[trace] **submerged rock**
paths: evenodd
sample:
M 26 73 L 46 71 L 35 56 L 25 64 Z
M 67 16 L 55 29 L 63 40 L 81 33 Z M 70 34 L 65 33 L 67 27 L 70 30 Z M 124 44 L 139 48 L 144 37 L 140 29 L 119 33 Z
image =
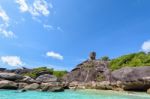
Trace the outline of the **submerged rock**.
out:
M 26 92 L 28 90 L 22 89 L 20 90 L 18 91 L 20 92 Z
M 48 90 L 48 91 L 55 92 L 63 92 L 64 90 L 64 88 L 62 87 L 53 87 L 53 88 Z

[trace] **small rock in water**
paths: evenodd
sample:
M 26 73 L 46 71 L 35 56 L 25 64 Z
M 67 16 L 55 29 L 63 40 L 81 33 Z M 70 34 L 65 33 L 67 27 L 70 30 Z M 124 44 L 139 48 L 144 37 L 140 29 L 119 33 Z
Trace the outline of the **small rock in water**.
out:
M 147 91 L 148 94 L 150 94 L 150 87 Z
M 64 90 L 65 89 L 61 87 L 57 87 L 50 90 L 52 92 L 63 92 Z
M 28 90 L 23 89 L 18 92 L 26 92 Z

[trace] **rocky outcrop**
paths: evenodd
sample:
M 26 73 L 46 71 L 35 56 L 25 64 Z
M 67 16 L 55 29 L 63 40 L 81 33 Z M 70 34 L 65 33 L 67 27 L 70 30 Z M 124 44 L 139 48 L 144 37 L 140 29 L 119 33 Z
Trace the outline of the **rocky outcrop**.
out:
M 95 60 L 96 58 L 96 52 L 91 52 L 89 56 L 90 61 L 91 60 Z
M 150 94 L 150 87 L 147 91 L 148 94 Z
M 23 76 L 25 77 L 21 80 L 20 81 L 20 82 L 24 82 L 29 84 L 34 83 L 35 83 L 39 82 L 34 79 L 28 76 Z
M 1 72 L 0 75 L 0 89 L 19 89 L 24 92 L 24 91 L 31 90 L 39 90 L 44 91 L 59 92 L 64 91 L 64 85 L 60 82 L 57 81 L 57 77 L 53 76 L 54 75 L 47 74 L 41 75 L 35 79 L 32 78 L 28 76 L 22 76 L 18 74 L 7 72 Z
M 111 72 L 108 67 L 109 63 L 109 61 L 96 60 L 96 54 L 97 53 L 93 52 L 91 54 L 90 52 L 89 60 L 87 60 L 78 65 L 69 73 L 63 77 L 63 81 L 61 82 L 56 78 L 58 77 L 53 76 L 50 71 L 45 68 L 39 68 L 43 70 L 42 71 L 37 69 L 37 70 L 33 72 L 36 73 L 36 77 L 30 78 L 32 77 L 26 76 L 20 76 L 24 73 L 28 71 L 31 72 L 29 69 L 25 69 L 25 67 L 23 70 L 19 69 L 11 70 L 8 71 L 4 69 L 0 70 L 0 89 L 22 89 L 23 92 L 27 90 L 37 90 L 46 91 L 59 92 L 64 91 L 64 88 L 83 89 L 89 88 L 90 89 L 95 89 L 112 90 L 121 91 L 128 90 L 132 90 L 136 91 L 138 90 L 143 91 L 143 90 L 148 92 L 146 93 L 150 93 L 150 66 L 132 67 L 124 67 L 120 69 Z
M 47 83 L 48 82 L 57 82 L 57 77 L 56 77 L 53 75 L 47 74 L 43 74 L 45 75 L 41 75 L 35 79 L 37 80 L 35 81 Z
M 28 85 L 23 88 L 23 89 L 28 90 L 36 90 L 41 86 L 39 84 L 35 83 Z
M 29 68 L 21 67 L 23 68 L 10 70 L 8 71 L 10 72 L 21 75 L 22 74 L 28 73 L 29 72 L 33 70 L 31 69 L 27 69 Z
M 64 91 L 63 85 L 59 82 L 54 82 L 50 83 L 42 83 L 40 86 L 42 91 L 48 91 L 55 92 L 59 92 Z
M 27 86 L 29 84 L 20 82 L 19 84 L 18 82 L 18 89 L 24 89 L 26 85 Z
M 3 79 L 14 81 L 16 80 L 23 79 L 23 76 L 13 73 L 7 73 L 3 72 L 5 73 L 0 73 L 0 78 Z
M 126 90 L 148 90 L 146 89 L 150 88 L 150 66 L 143 66 L 141 67 L 125 67 L 123 68 L 112 72 L 112 78 L 113 82 L 116 81 L 121 81 L 122 83 L 121 87 Z
M 74 69 L 64 77 L 64 80 L 67 82 L 74 82 L 72 81 L 83 82 L 98 81 L 106 81 L 110 79 L 110 72 L 108 68 L 108 62 L 104 61 L 106 62 L 98 60 L 97 60 L 87 60 L 80 64 Z
M 91 52 L 89 56 L 89 60 L 87 60 L 76 66 L 76 68 L 75 68 L 69 73 L 65 76 L 64 77 L 64 81 L 68 84 L 69 88 L 73 88 L 77 89 L 75 88 L 81 89 L 88 88 L 92 89 L 90 88 L 99 89 L 112 89 L 110 84 L 111 74 L 109 68 L 108 70 L 108 66 L 109 62 L 107 61 L 96 60 L 96 54 L 95 52 Z
M 111 90 L 114 88 L 111 86 L 111 82 L 107 81 L 103 81 L 101 82 L 97 82 L 96 85 L 96 89 Z
M 17 89 L 18 88 L 18 84 L 12 81 L 4 80 L 2 81 L 0 81 L 0 89 Z
M 60 87 L 54 87 L 50 90 L 48 91 L 55 92 L 63 92 L 64 90 L 64 88 L 59 86 Z
M 8 70 L 6 68 L 3 72 L 13 73 L 21 75 L 24 74 L 28 73 L 32 71 L 32 69 L 24 68 L 26 67 L 22 67 L 20 68 Z
M 107 61 L 95 60 L 96 54 L 97 53 L 93 52 L 89 55 L 90 59 L 86 61 L 85 61 L 78 65 L 69 73 L 64 77 L 64 81 L 67 82 L 68 86 L 71 88 L 88 88 L 103 89 L 108 90 L 108 89 L 120 91 L 127 90 L 131 90 L 139 91 L 148 90 L 146 89 L 150 88 L 150 66 L 132 67 L 124 67 L 120 69 L 116 70 L 112 72 L 108 69 L 109 62 Z

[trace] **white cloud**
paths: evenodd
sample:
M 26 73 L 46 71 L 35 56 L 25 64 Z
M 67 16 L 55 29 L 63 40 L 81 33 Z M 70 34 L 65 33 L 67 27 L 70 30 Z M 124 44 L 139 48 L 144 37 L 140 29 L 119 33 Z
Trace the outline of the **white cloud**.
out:
M 27 0 L 16 0 L 16 4 L 17 3 L 21 6 L 19 8 L 21 12 L 25 12 L 29 10 L 27 9 L 29 9 L 27 4 L 26 1 Z
M 43 23 L 43 27 L 50 30 L 54 30 L 54 27 L 52 25 L 44 24 Z
M 55 27 L 57 26 L 53 26 L 48 24 L 43 24 L 43 27 L 48 30 L 58 30 L 56 31 L 64 32 L 64 30 L 59 26 Z
M 11 66 L 22 66 L 23 64 L 20 58 L 21 57 L 15 56 L 2 56 L 0 59 L 3 63 L 8 65 Z
M 12 38 L 16 37 L 12 31 L 10 31 L 0 28 L 0 35 L 1 33 L 4 37 L 8 38 Z
M 5 22 L 8 22 L 9 20 L 9 18 L 5 11 L 0 7 L 0 15 L 1 19 Z
M 61 32 L 64 32 L 62 28 L 58 26 L 57 29 L 58 30 Z
M 9 17 L 6 13 L 2 8 L 1 6 L 0 8 L 0 18 L 2 21 L 2 23 L 0 25 L 0 35 L 4 36 L 5 37 L 10 38 L 15 37 L 15 34 L 11 31 L 6 29 L 9 27 L 9 22 L 10 18 Z
M 46 56 L 56 59 L 61 60 L 65 59 L 63 57 L 63 56 L 58 53 L 56 53 L 52 51 L 48 52 L 47 51 Z
M 16 3 L 18 3 L 20 7 L 19 8 L 21 12 L 28 12 L 33 16 L 41 16 L 39 15 L 48 16 L 50 13 L 49 8 L 53 8 L 52 4 L 48 4 L 45 0 L 33 0 L 35 1 L 31 4 L 28 3 L 27 0 L 16 0 Z
M 147 53 L 150 52 L 150 40 L 146 41 L 145 41 L 142 46 L 142 50 Z
M 33 4 L 33 9 L 34 7 L 33 11 L 37 13 L 40 13 L 46 16 L 50 14 L 48 13 L 50 13 L 48 9 L 48 5 L 46 1 L 44 0 L 35 0 L 35 2 Z

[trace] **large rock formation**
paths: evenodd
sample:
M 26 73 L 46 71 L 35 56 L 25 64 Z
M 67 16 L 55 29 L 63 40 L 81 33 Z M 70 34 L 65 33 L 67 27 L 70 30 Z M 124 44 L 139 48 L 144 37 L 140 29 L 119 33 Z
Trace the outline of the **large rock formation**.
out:
M 121 87 L 126 90 L 148 90 L 146 89 L 150 88 L 150 66 L 144 66 L 140 67 L 125 67 L 121 69 L 113 71 L 112 74 L 112 79 L 113 83 L 115 81 L 120 81 L 122 82 L 121 86 L 122 85 Z
M 108 62 L 104 62 L 99 60 L 88 60 L 80 64 L 67 75 L 66 74 L 65 81 L 68 82 L 74 82 L 72 81 L 83 82 L 98 81 L 102 81 L 109 80 L 110 74 L 109 70 L 107 66 L 108 66 Z
M 49 82 L 57 82 L 57 77 L 56 77 L 53 75 L 47 74 L 43 74 L 45 75 L 41 75 L 35 79 L 37 80 L 35 81 L 42 82 L 46 82 L 44 83 Z
M 21 68 L 9 70 L 6 69 L 2 71 L 5 72 L 18 74 L 20 75 L 25 74 L 32 71 L 32 69 L 28 69 L 28 68 L 23 67 Z
M 0 73 L 0 78 L 3 79 L 10 80 L 14 81 L 19 79 L 23 79 L 23 76 L 13 73 L 8 73 L 2 72 L 4 73 Z
M 40 75 L 39 77 L 35 78 L 35 79 L 28 76 L 21 76 L 21 75 L 10 72 L 10 69 L 8 73 L 7 69 L 6 71 L 0 72 L 0 89 L 20 89 L 24 91 L 29 90 L 35 90 L 48 91 L 57 92 L 64 91 L 64 85 L 60 82 L 57 81 L 57 77 L 54 76 L 49 74 Z
M 39 84 L 35 83 L 28 85 L 23 88 L 26 90 L 36 90 L 41 86 Z
M 4 69 L 0 69 L 0 89 L 14 89 L 33 90 L 50 91 L 57 92 L 64 91 L 64 88 L 68 88 L 68 86 L 76 89 L 77 88 L 92 88 L 96 89 L 115 90 L 119 91 L 128 90 L 136 90 L 134 91 L 141 90 L 139 91 L 144 90 L 150 93 L 150 66 L 132 67 L 124 67 L 120 69 L 110 72 L 109 67 L 108 69 L 109 62 L 107 61 L 96 60 L 96 54 L 97 53 L 93 52 L 89 55 L 90 59 L 85 61 L 78 65 L 69 73 L 65 76 L 64 75 L 63 81 L 65 82 L 60 82 L 56 77 L 49 73 L 45 67 L 42 71 L 36 71 L 36 75 L 37 74 L 35 78 L 34 77 L 32 78 L 28 76 L 20 76 L 29 70 L 23 70 L 23 71 L 19 69 L 14 71 L 10 70 L 8 71 Z M 29 72 L 31 72 L 30 69 Z
M 56 92 L 60 92 L 64 91 L 64 87 L 63 84 L 62 84 L 59 82 L 54 82 L 56 83 L 52 82 L 50 83 L 42 83 L 40 87 L 41 87 L 41 91 L 47 91 Z
M 150 87 L 147 91 L 148 94 L 150 94 Z
M 90 54 L 90 59 L 86 61 L 85 61 L 78 65 L 69 73 L 64 77 L 65 82 L 71 87 L 80 88 L 89 88 L 104 89 L 121 90 L 136 90 L 134 91 L 141 90 L 148 90 L 146 89 L 150 88 L 150 66 L 132 67 L 126 67 L 116 70 L 112 72 L 108 69 L 109 62 L 107 61 L 95 60 L 96 54 L 97 53 L 93 52 L 91 53 Z
M 12 81 L 5 80 L 1 80 L 3 81 L 0 81 L 0 89 L 17 89 L 18 88 L 18 84 Z
M 18 81 L 23 82 L 24 82 L 29 84 L 39 82 L 34 79 L 28 76 L 24 76 L 24 78 Z

